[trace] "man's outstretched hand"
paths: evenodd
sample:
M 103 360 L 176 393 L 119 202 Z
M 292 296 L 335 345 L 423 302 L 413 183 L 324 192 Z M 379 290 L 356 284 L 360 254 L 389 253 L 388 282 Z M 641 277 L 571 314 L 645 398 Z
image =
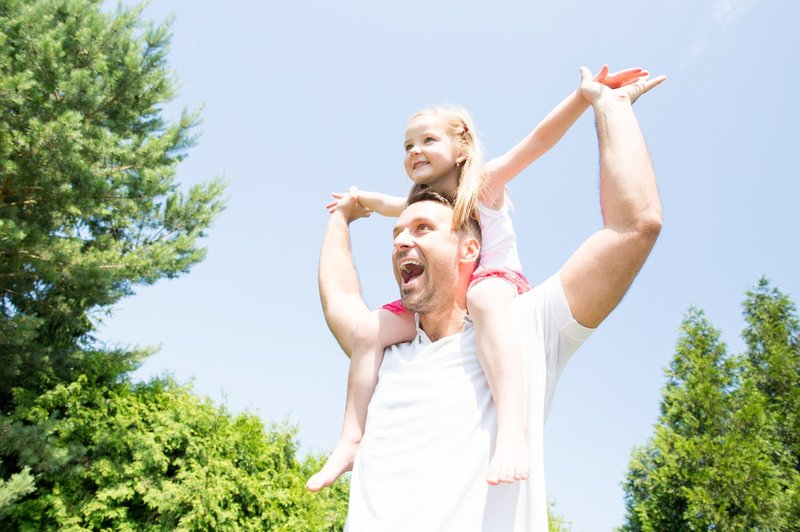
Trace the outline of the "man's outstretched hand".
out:
M 653 79 L 649 79 L 649 72 L 640 68 L 628 69 L 613 73 L 608 73 L 608 66 L 604 65 L 598 74 L 593 76 L 587 67 L 580 67 L 581 80 L 580 89 L 582 95 L 590 104 L 594 104 L 600 97 L 612 96 L 627 98 L 631 104 L 643 94 L 666 80 L 666 76 L 659 76 Z

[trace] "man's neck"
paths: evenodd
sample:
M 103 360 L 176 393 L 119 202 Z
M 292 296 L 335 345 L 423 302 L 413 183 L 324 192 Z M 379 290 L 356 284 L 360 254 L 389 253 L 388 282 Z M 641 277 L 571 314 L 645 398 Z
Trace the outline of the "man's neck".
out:
M 424 314 L 420 314 L 420 326 L 427 336 L 433 342 L 461 331 L 463 327 L 463 318 L 466 314 L 466 309 L 455 304 L 450 307 L 435 311 L 432 311 Z

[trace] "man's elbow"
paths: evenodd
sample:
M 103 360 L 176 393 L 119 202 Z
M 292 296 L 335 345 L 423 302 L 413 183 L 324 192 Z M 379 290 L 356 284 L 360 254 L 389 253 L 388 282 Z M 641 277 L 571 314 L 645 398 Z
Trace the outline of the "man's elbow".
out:
M 659 236 L 662 228 L 662 215 L 660 207 L 649 210 L 640 214 L 636 221 L 634 230 L 642 244 L 652 248 Z
M 661 232 L 662 224 L 662 213 L 660 203 L 656 203 L 648 206 L 637 205 L 637 208 L 628 213 L 624 216 L 615 220 L 606 220 L 606 228 L 611 229 L 621 234 L 636 238 L 638 240 L 655 242 Z M 607 213 L 604 209 L 603 214 L 605 220 Z

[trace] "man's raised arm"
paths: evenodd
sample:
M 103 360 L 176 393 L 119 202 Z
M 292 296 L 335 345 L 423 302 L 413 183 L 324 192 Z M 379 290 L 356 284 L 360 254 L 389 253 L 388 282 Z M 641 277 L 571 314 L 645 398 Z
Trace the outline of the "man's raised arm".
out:
M 644 140 L 632 108 L 633 102 L 640 96 L 666 79 L 662 76 L 651 80 L 643 78 L 633 84 L 613 89 L 593 80 L 588 70 L 581 68 L 581 92 L 594 108 L 600 154 L 600 197 L 603 228 L 582 244 L 561 270 L 561 280 L 572 315 L 582 325 L 593 328 L 599 325 L 621 300 L 652 249 L 661 229 L 661 208 L 654 173 Z
M 352 220 L 369 215 L 369 211 L 357 202 L 357 191 L 352 189 L 338 201 L 338 205 L 330 217 L 322 245 L 319 264 L 319 289 L 322 308 L 329 328 L 348 357 L 351 355 L 353 347 L 353 331 L 355 326 L 362 317 L 370 313 L 361 295 L 360 285 L 351 254 L 349 224 Z

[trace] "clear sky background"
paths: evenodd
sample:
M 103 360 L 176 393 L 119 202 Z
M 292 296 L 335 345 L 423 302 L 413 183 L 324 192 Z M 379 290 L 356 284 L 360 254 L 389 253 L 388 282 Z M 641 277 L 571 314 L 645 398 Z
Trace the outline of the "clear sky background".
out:
M 143 379 L 168 372 L 235 412 L 250 409 L 269 423 L 288 419 L 298 426 L 302 452 L 332 449 L 340 431 L 348 363 L 327 329 L 319 305 L 315 271 L 331 193 L 352 185 L 402 195 L 411 186 L 402 169 L 402 143 L 407 117 L 417 109 L 440 103 L 462 104 L 473 112 L 488 159 L 510 148 L 579 83 L 578 66 L 644 67 L 670 79 L 638 100 L 635 107 L 654 162 L 664 208 L 664 229 L 654 251 L 622 304 L 570 361 L 560 383 L 546 429 L 546 476 L 549 496 L 577 531 L 606 531 L 623 523 L 623 482 L 632 447 L 645 443 L 658 416 L 665 369 L 672 357 L 682 317 L 690 304 L 702 307 L 733 351 L 741 350 L 741 300 L 763 274 L 797 301 L 800 296 L 798 269 L 800 116 L 797 103 L 800 4 L 789 0 L 453 1 L 243 1 L 153 0 L 144 15 L 154 21 L 175 15 L 170 63 L 181 81 L 180 93 L 164 112 L 176 117 L 181 108 L 204 106 L 200 141 L 177 172 L 183 186 L 224 174 L 229 183 L 227 209 L 209 231 L 207 259 L 182 278 L 137 289 L 136 295 L 120 302 L 101 330 L 103 340 L 123 345 L 162 346 L 135 375 Z M 557 146 L 510 184 L 522 260 L 527 275 L 535 284 L 555 272 L 586 237 L 600 227 L 597 178 L 598 156 L 590 109 Z M 390 271 L 391 221 L 376 216 L 353 224 L 354 252 L 367 302 L 372 307 L 397 298 L 397 289 Z

